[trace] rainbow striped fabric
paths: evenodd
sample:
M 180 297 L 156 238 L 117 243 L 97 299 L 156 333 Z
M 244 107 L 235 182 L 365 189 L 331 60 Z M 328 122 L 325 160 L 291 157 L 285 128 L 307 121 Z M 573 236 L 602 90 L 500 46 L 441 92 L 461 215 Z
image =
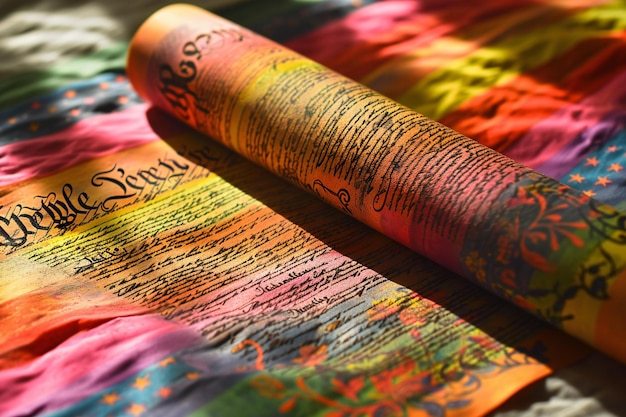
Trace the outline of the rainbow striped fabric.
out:
M 416 270 L 397 270 L 388 265 L 424 264 L 415 255 L 323 207 L 316 200 L 299 194 L 291 206 L 279 206 L 272 196 L 290 192 L 286 185 L 221 148 L 193 147 L 201 139 L 180 124 L 150 108 L 132 89 L 124 72 L 127 43 L 102 45 L 99 50 L 34 71 L 0 79 L 0 388 L 0 415 L 99 416 L 182 415 L 324 415 L 329 417 L 400 415 L 454 416 L 487 414 L 524 386 L 583 356 L 588 349 L 501 301 L 429 264 L 418 290 L 401 280 Z M 249 1 L 216 11 L 221 15 L 289 47 L 473 139 L 624 212 L 626 206 L 626 3 L 607 0 L 493 0 L 477 2 L 454 0 L 364 0 L 268 1 Z M 139 254 L 158 254 L 165 238 L 150 231 L 152 211 L 165 197 L 172 207 L 197 206 L 190 216 L 212 225 L 211 233 L 219 234 L 217 203 L 197 196 L 217 196 L 225 187 L 240 194 L 222 204 L 240 212 L 278 212 L 263 227 L 284 227 L 283 233 L 303 236 L 322 221 L 349 228 L 351 236 L 380 256 L 360 252 L 328 236 L 314 236 L 321 266 L 347 274 L 330 289 L 322 286 L 307 289 L 318 292 L 313 304 L 301 304 L 271 285 L 256 284 L 260 271 L 251 272 L 236 291 L 208 272 L 218 265 L 193 265 L 176 254 L 158 263 L 171 273 L 158 290 L 145 291 L 132 283 L 135 276 L 155 272 L 131 262 Z M 176 299 L 167 288 L 183 285 L 176 277 L 192 270 L 213 283 L 209 295 L 230 301 L 169 310 L 164 302 Z M 129 269 L 127 282 L 109 283 L 105 270 L 122 257 Z M 307 269 L 303 266 L 280 283 L 307 286 Z M 89 248 L 86 234 L 130 243 Z M 446 330 L 452 336 L 435 347 L 425 336 Z M 201 300 L 203 287 L 190 278 L 187 292 Z M 468 298 L 458 311 L 446 307 L 462 294 Z M 105 198 L 93 199 L 90 190 L 112 187 Z M 168 240 L 184 246 L 186 236 L 173 234 Z M 180 213 L 171 211 L 168 220 L 174 229 Z M 261 180 L 268 187 L 260 191 L 249 185 Z M 318 217 L 308 218 L 301 213 L 313 207 Z M 227 265 L 229 253 L 224 249 L 221 260 Z M 234 177 L 246 171 L 248 182 Z M 246 267 L 254 271 L 252 255 Z

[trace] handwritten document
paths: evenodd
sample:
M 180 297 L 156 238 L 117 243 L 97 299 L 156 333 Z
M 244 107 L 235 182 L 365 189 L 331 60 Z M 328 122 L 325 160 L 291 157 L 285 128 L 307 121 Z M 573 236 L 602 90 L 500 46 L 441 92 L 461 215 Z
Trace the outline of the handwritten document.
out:
M 560 345 L 562 336 L 507 304 L 337 210 L 197 134 L 190 133 L 103 158 L 56 175 L 47 184 L 51 187 L 40 195 L 35 181 L 2 198 L 3 214 L 22 235 L 5 232 L 14 238 L 3 240 L 3 257 L 24 260 L 23 265 L 38 264 L 121 298 L 196 330 L 209 344 L 231 352 L 237 372 L 264 371 L 274 379 L 295 372 L 310 383 L 325 374 L 328 383 L 338 375 L 373 375 L 393 369 L 404 370 L 407 377 L 429 378 L 405 393 L 462 412 L 487 411 L 494 403 L 474 400 L 505 381 L 511 382 L 503 397 L 519 388 L 519 381 L 529 381 L 550 372 L 544 362 L 565 363 L 585 351 L 578 347 L 556 360 L 551 352 Z M 321 368 L 289 367 L 304 348 L 317 353 Z M 319 387 L 321 396 L 329 387 Z
M 152 113 L 167 121 L 166 111 L 197 131 L 180 127 L 177 134 L 161 134 L 155 125 L 145 127 L 160 140 L 86 162 L 47 177 L 46 181 L 30 180 L 3 191 L 0 201 L 0 267 L 3 276 L 22 277 L 23 293 L 44 282 L 61 310 L 97 308 L 88 304 L 109 303 L 129 315 L 156 314 L 167 323 L 193 330 L 203 341 L 186 359 L 223 376 L 234 399 L 244 392 L 248 401 L 236 401 L 207 385 L 204 412 L 243 414 L 321 411 L 331 415 L 393 414 L 484 415 L 526 385 L 582 357 L 588 350 L 556 326 L 615 356 L 622 354 L 624 322 L 614 321 L 610 329 L 603 325 L 623 298 L 626 217 L 372 91 L 240 27 L 195 8 L 177 5 L 158 12 L 140 29 L 131 46 L 128 73 L 138 92 L 156 106 Z M 82 296 L 56 301 L 56 289 L 72 288 L 83 281 Z M 15 296 L 16 281 L 0 287 L 0 302 L 9 303 Z M 210 368 L 208 358 L 219 355 L 219 368 Z M 6 337 L 23 330 L 4 326 Z
M 406 246 L 625 362 L 626 334 L 626 315 L 619 313 L 626 277 L 626 262 L 622 257 L 626 244 L 626 215 L 590 199 L 585 195 L 540 174 L 291 51 L 223 19 L 193 7 L 184 5 L 167 8 L 154 15 L 138 32 L 129 51 L 129 77 L 141 95 L 203 133 L 214 138 L 254 162 L 288 180 Z M 598 273 L 597 264 L 612 265 Z M 616 324 L 604 326 L 609 320 Z

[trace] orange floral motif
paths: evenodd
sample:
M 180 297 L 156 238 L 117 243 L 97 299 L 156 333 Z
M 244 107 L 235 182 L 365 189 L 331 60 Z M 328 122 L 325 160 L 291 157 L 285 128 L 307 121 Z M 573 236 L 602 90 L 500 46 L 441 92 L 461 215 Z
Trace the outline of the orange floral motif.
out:
M 474 224 L 469 235 L 477 238 L 466 240 L 460 257 L 467 275 L 482 276 L 481 270 L 484 265 L 487 282 L 495 292 L 518 305 L 535 312 L 550 322 L 559 325 L 565 320 L 572 320 L 572 313 L 564 313 L 564 305 L 581 291 L 603 300 L 607 280 L 612 274 L 596 275 L 585 270 L 569 274 L 564 267 L 568 262 L 575 262 L 578 255 L 587 256 L 585 245 L 592 249 L 604 240 L 614 240 L 613 233 L 624 228 L 614 210 L 590 198 L 591 193 L 576 191 L 535 174 L 528 174 L 506 193 L 501 196 L 500 204 L 495 204 L 490 210 L 497 215 L 484 215 L 484 221 Z M 554 276 L 559 281 L 550 286 L 545 285 L 545 273 L 556 273 L 558 267 L 564 272 Z M 586 276 L 594 276 L 594 288 L 585 282 Z M 598 184 L 608 182 L 608 176 L 599 176 Z M 478 237 L 484 237 L 484 244 L 476 245 Z M 490 234 L 485 234 L 483 230 L 492 230 Z M 610 259 L 605 265 L 614 265 Z M 481 257 L 487 260 L 483 265 Z
M 531 302 L 523 297 L 519 295 L 515 295 L 513 298 L 513 302 L 519 306 L 532 311 L 537 309 L 537 307 Z
M 251 386 L 257 390 L 261 395 L 267 398 L 280 399 L 284 398 L 286 394 L 286 388 L 284 384 L 277 379 L 272 377 L 268 375 L 257 375 L 251 382 Z
M 282 400 L 278 409 L 282 414 L 293 410 L 299 400 L 314 402 L 326 408 L 325 416 L 330 417 L 393 416 L 405 415 L 410 406 L 406 405 L 406 400 L 432 391 L 430 371 L 417 371 L 415 363 L 407 358 L 397 366 L 367 378 L 362 375 L 350 379 L 346 382 L 333 378 L 331 382 L 339 398 L 335 395 L 326 396 L 308 385 L 304 377 L 297 377 L 294 389 L 287 389 L 284 384 L 277 379 L 264 374 L 252 380 L 252 385 L 263 397 Z
M 530 225 L 526 226 L 521 233 L 522 240 L 520 249 L 523 259 L 529 264 L 538 269 L 549 272 L 555 269 L 544 256 L 537 251 L 532 249 L 530 245 L 535 245 L 542 242 L 549 243 L 551 251 L 556 251 L 560 248 L 559 236 L 562 236 L 569 240 L 574 246 L 581 247 L 585 244 L 582 239 L 571 231 L 572 229 L 581 230 L 587 228 L 587 224 L 582 221 L 576 221 L 572 222 L 564 221 L 561 212 L 571 207 L 565 203 L 555 205 L 549 208 L 546 197 L 535 190 L 529 192 L 538 208 L 537 215 Z M 529 194 L 521 187 L 519 192 L 525 195 Z
M 284 413 L 286 413 L 290 411 L 296 404 L 296 398 L 294 397 L 292 398 L 291 398 L 282 404 L 279 408 L 279 412 Z
M 502 371 L 503 367 L 508 368 L 528 363 L 528 358 L 525 354 L 518 357 L 511 356 L 497 341 L 480 334 L 469 335 L 459 350 L 459 361 L 456 365 L 452 364 L 436 371 L 430 365 L 422 368 L 412 359 L 407 357 L 379 372 L 369 376 L 364 375 L 342 378 L 336 375 L 326 380 L 331 382 L 329 386 L 320 385 L 319 373 L 296 377 L 290 376 L 282 381 L 275 377 L 265 374 L 254 377 L 250 384 L 262 397 L 278 401 L 277 409 L 280 413 L 297 412 L 296 406 L 301 403 L 308 410 L 322 409 L 324 417 L 360 417 L 421 415 L 440 416 L 448 409 L 460 409 L 468 406 L 472 402 L 467 396 L 479 389 L 482 384 L 480 375 L 486 374 L 472 372 L 477 363 L 489 363 L 494 366 L 489 370 L 490 375 Z M 438 396 L 438 389 L 444 383 L 454 387 L 455 396 Z
M 472 251 L 465 259 L 465 263 L 467 267 L 475 276 L 479 281 L 484 282 L 486 278 L 485 267 L 485 259 L 480 256 L 478 251 Z
M 363 389 L 364 385 L 364 376 L 362 375 L 347 381 L 349 382 L 345 383 L 335 378 L 333 378 L 331 382 L 335 387 L 338 393 L 347 398 L 353 401 L 358 401 L 358 396 L 359 392 Z
M 515 279 L 516 275 L 514 270 L 510 269 L 507 269 L 503 271 L 502 270 L 500 278 L 503 283 L 510 287 L 516 288 L 517 284 Z
M 300 348 L 300 356 L 294 359 L 292 362 L 302 364 L 302 366 L 315 366 L 323 362 L 327 358 L 328 354 L 326 345 L 317 346 L 313 345 L 305 345 Z
M 248 346 L 252 346 L 257 353 L 257 358 L 253 368 L 257 370 L 264 370 L 264 364 L 263 362 L 264 358 L 264 353 L 262 347 L 256 342 L 250 339 L 245 339 L 231 349 L 231 352 L 234 353 L 240 352 Z M 237 371 L 243 372 L 247 371 L 249 367 L 240 367 Z
M 392 400 L 390 401 L 401 403 L 418 393 L 423 393 L 427 391 L 429 385 L 430 375 L 430 370 L 420 372 L 416 372 L 414 362 L 407 359 L 405 361 L 394 368 L 380 372 L 380 373 L 371 377 L 371 380 L 377 392 L 381 399 Z
M 492 364 L 495 371 L 500 369 L 491 358 L 503 356 L 502 346 L 492 339 L 479 335 L 464 339 L 452 348 L 457 350 L 458 363 L 453 361 L 440 368 L 433 367 L 434 354 L 419 333 L 424 325 L 433 322 L 428 318 L 436 318 L 438 303 L 432 300 L 444 299 L 447 293 L 444 289 L 425 298 L 414 293 L 402 292 L 396 298 L 384 299 L 374 305 L 370 311 L 370 319 L 382 320 L 393 317 L 403 324 L 407 333 L 424 348 L 417 359 L 409 357 L 398 358 L 398 362 L 388 363 L 382 371 L 370 375 L 334 373 L 320 380 L 320 376 L 333 368 L 317 367 L 328 358 L 328 347 L 324 345 L 305 345 L 300 348 L 299 356 L 292 360 L 290 373 L 283 380 L 265 373 L 252 378 L 251 385 L 261 396 L 277 402 L 276 407 L 280 413 L 300 413 L 305 406 L 307 410 L 324 410 L 320 415 L 327 417 L 402 416 L 415 414 L 437 416 L 443 415 L 446 409 L 461 409 L 472 403 L 468 396 L 481 387 L 481 379 L 473 371 L 478 363 Z M 444 384 L 455 384 L 455 397 L 439 397 L 436 390 Z M 295 379 L 291 372 L 300 367 L 316 367 L 313 373 L 305 371 Z

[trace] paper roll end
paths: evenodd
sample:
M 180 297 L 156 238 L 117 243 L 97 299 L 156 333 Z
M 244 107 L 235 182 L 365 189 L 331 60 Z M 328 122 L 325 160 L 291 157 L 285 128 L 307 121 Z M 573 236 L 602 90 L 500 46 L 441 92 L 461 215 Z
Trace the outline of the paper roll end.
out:
M 147 84 L 148 80 L 147 76 L 151 59 L 156 53 L 162 39 L 172 30 L 190 21 L 195 17 L 206 15 L 207 11 L 195 6 L 181 3 L 169 5 L 158 10 L 145 20 L 137 30 L 131 40 L 127 56 L 126 65 L 126 69 L 130 82 L 139 95 L 144 99 L 149 100 L 149 89 Z

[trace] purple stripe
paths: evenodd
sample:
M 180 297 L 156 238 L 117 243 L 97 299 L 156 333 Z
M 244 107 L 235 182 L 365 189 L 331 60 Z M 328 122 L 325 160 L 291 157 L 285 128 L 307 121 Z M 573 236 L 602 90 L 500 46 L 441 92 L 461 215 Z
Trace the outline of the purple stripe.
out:
M 626 127 L 626 112 L 622 111 L 610 114 L 602 120 L 583 131 L 550 159 L 535 170 L 553 178 L 561 178 L 569 172 L 588 156 L 592 152 L 600 148 L 622 130 Z
M 598 139 L 593 137 L 599 132 L 595 128 L 605 120 L 610 121 L 616 113 L 623 110 L 625 102 L 623 86 L 626 81 L 626 70 L 616 76 L 602 88 L 584 98 L 577 103 L 565 106 L 549 117 L 537 122 L 527 133 L 506 149 L 505 154 L 515 160 L 522 161 L 527 165 L 543 173 L 558 178 L 560 172 L 566 172 L 576 165 L 584 153 L 593 151 Z M 610 136 L 605 135 L 601 139 L 608 140 Z
M 200 342 L 201 338 L 194 332 L 177 324 L 169 322 L 155 315 L 118 318 L 72 338 L 36 360 L 20 367 L 0 372 L 0 416 L 21 416 L 52 412 L 72 405 L 135 374 L 166 356 Z

